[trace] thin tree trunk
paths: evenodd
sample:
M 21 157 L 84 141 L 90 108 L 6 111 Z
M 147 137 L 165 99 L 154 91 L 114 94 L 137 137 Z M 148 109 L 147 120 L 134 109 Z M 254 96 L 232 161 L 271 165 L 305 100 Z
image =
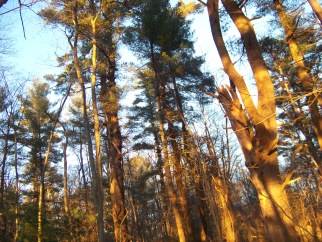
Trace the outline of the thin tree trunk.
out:
M 63 195 L 64 213 L 68 220 L 68 231 L 70 236 L 73 237 L 71 229 L 70 229 L 72 224 L 70 210 L 68 194 L 68 171 L 67 173 L 68 167 L 67 157 L 68 139 L 68 133 L 63 123 L 60 122 L 61 125 L 64 131 L 65 139 L 65 143 L 63 143 L 63 169 L 64 167 L 63 176 Z
M 18 163 L 18 157 L 17 142 L 18 144 L 17 138 L 17 134 L 15 129 L 14 132 L 14 143 L 15 141 L 14 148 L 14 152 L 15 170 L 15 199 L 16 197 L 15 203 L 16 201 L 15 208 L 15 230 L 14 237 L 13 241 L 15 242 L 18 241 L 19 233 L 19 182 Z
M 69 207 L 68 190 L 68 175 L 67 168 L 68 170 L 67 157 L 68 137 L 66 130 L 64 131 L 65 135 L 65 142 L 63 145 L 63 161 L 64 167 L 63 180 L 64 192 L 63 190 L 64 202 L 64 211 L 66 216 L 69 217 Z
M 164 92 L 164 90 L 159 91 L 159 88 L 164 89 L 164 85 L 160 85 L 160 82 L 155 64 L 153 45 L 154 44 L 150 43 L 150 47 L 151 61 L 153 66 L 154 78 L 154 90 L 157 108 L 157 113 L 159 124 L 159 130 L 161 138 L 161 143 L 164 160 L 165 177 L 167 182 L 169 195 L 172 206 L 176 224 L 179 240 L 181 242 L 185 242 L 186 238 L 184 230 L 183 223 L 177 203 L 177 199 L 171 173 L 170 161 L 167 143 L 166 137 L 166 133 L 164 129 L 164 123 L 163 119 L 165 116 L 164 111 L 162 106 L 160 93 Z
M 40 157 L 41 162 L 40 171 L 40 184 L 39 189 L 38 210 L 38 219 L 37 238 L 38 242 L 42 241 L 43 234 L 42 236 L 43 230 L 43 213 L 45 189 L 45 174 L 47 167 L 49 164 L 49 156 L 51 152 L 51 149 L 52 141 L 54 137 L 56 126 L 59 121 L 59 118 L 62 111 L 65 103 L 69 95 L 71 88 L 72 84 L 71 81 L 65 96 L 62 101 L 57 114 L 56 118 L 53 120 L 53 117 L 49 116 L 52 120 L 53 122 L 53 126 L 50 135 L 47 146 L 47 148 L 45 156 L 45 159 L 42 163 L 42 157 Z
M 92 36 L 93 34 L 92 41 L 92 67 L 91 86 L 92 102 L 94 121 L 94 129 L 95 143 L 96 159 L 95 168 L 96 168 L 95 172 L 97 177 L 96 188 L 96 193 L 93 195 L 96 197 L 97 205 L 97 213 L 98 233 L 99 241 L 101 242 L 105 241 L 103 210 L 104 196 L 103 197 L 102 179 L 101 160 L 100 143 L 100 130 L 98 110 L 97 106 L 96 89 L 97 56 L 97 46 L 96 21 L 99 13 L 96 13 L 94 0 L 91 0 L 91 8 L 92 14 L 91 18 Z
M 7 233 L 7 211 L 5 211 L 4 201 L 5 189 L 5 175 L 6 167 L 7 157 L 9 146 L 9 133 L 10 129 L 9 122 L 9 117 L 8 117 L 7 125 L 5 133 L 5 140 L 3 150 L 3 155 L 1 165 L 1 170 L 0 199 L 0 238 L 5 238 Z
M 37 227 L 37 241 L 40 242 L 42 241 L 43 234 L 42 236 L 43 230 L 43 209 L 44 191 L 44 185 L 45 181 L 44 176 L 45 175 L 44 162 L 41 161 L 40 174 L 39 194 L 38 201 L 38 208 Z M 41 160 L 43 159 L 41 158 L 40 158 Z
M 176 223 L 179 240 L 181 242 L 185 242 L 186 240 L 185 234 L 184 231 L 183 223 L 177 203 L 177 198 L 175 192 L 174 184 L 173 184 L 171 172 L 170 163 L 171 162 L 169 157 L 167 144 L 163 121 L 161 115 L 159 115 L 159 128 L 161 137 L 162 149 L 165 162 L 164 161 L 165 177 L 168 185 L 168 189 L 171 203 L 173 208 L 174 215 Z M 159 109 L 159 112 L 161 108 L 160 101 L 161 100 L 157 100 L 158 111 Z M 159 99 L 158 96 L 157 99 Z
M 177 133 L 174 126 L 171 113 L 168 107 L 163 107 L 167 121 L 168 125 L 168 136 L 172 149 L 173 154 L 171 159 L 174 166 L 174 175 L 177 187 L 179 198 L 180 205 L 183 216 L 183 221 L 184 223 L 188 241 L 199 241 L 201 238 L 197 238 L 193 231 L 191 214 L 188 201 L 186 195 L 186 190 L 185 185 L 183 181 L 182 167 L 181 162 L 181 152 L 178 145 L 176 141 Z M 160 92 L 161 99 L 161 103 L 166 104 L 165 98 L 165 94 Z M 162 87 L 161 90 L 165 90 Z
M 82 135 L 82 129 L 80 128 L 79 138 L 80 142 L 79 158 L 81 174 L 83 182 L 84 195 L 86 210 L 88 209 L 88 189 L 86 177 L 85 172 L 84 165 L 83 152 Z
M 207 146 L 210 158 L 212 160 L 211 175 L 212 179 L 212 183 L 214 187 L 214 191 L 216 192 L 216 202 L 219 209 L 221 221 L 221 230 L 223 238 L 227 241 L 238 241 L 235 229 L 235 217 L 231 202 L 229 198 L 229 188 L 227 182 L 226 183 L 227 178 L 220 170 L 219 165 L 218 158 L 214 151 L 214 146 L 211 140 L 208 128 L 205 122 L 205 126 L 207 138 Z M 228 157 L 230 156 L 229 152 L 229 148 L 227 148 Z
M 173 89 L 174 92 L 172 94 L 174 97 L 176 106 L 178 110 L 179 117 L 181 122 L 182 130 L 181 128 L 184 155 L 189 164 L 193 167 L 192 161 L 195 161 L 198 156 L 198 150 L 196 149 L 196 145 L 193 141 L 192 136 L 186 121 L 183 109 L 182 101 L 180 96 L 175 77 L 172 77 Z M 206 231 L 207 225 L 203 221 L 203 214 L 201 214 L 203 210 L 201 203 L 200 205 L 199 209 L 199 213 L 194 213 L 198 215 L 192 219 L 192 215 L 189 214 L 184 217 L 186 224 L 189 230 L 189 224 L 191 224 L 191 228 L 193 232 L 192 220 L 201 220 L 201 224 L 200 233 L 198 236 L 194 233 L 193 238 L 190 234 L 189 237 L 197 241 L 201 240 L 202 241 L 206 241 Z M 203 184 L 199 181 L 194 181 L 198 189 L 196 190 L 203 189 L 199 186 Z M 175 141 L 174 137 L 177 135 L 173 135 L 173 138 L 169 137 Z M 169 86 L 169 90 L 172 91 L 172 90 Z M 169 125 L 170 128 L 174 125 Z M 190 213 L 192 211 L 185 211 Z M 200 202 L 201 202 L 200 197 L 199 198 Z M 175 145 L 179 146 L 176 143 Z
M 165 215 L 165 237 L 167 237 L 171 235 L 171 230 L 170 219 L 169 208 L 166 196 L 166 188 L 163 170 L 164 163 L 162 160 L 162 155 L 160 146 L 160 142 L 158 136 L 156 132 L 154 132 L 154 137 L 156 149 L 157 161 L 157 165 L 159 172 L 160 177 L 161 195 L 162 202 L 163 206 L 163 210 Z M 153 122 L 150 123 L 152 123 L 153 131 L 156 128 Z

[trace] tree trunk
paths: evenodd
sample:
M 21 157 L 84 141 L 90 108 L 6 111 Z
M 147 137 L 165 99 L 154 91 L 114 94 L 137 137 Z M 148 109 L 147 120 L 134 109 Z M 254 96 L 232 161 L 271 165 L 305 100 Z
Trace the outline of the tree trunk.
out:
M 43 230 L 43 216 L 44 212 L 43 210 L 44 206 L 45 186 L 45 175 L 47 167 L 49 164 L 49 156 L 51 152 L 51 147 L 55 132 L 56 126 L 59 121 L 59 118 L 62 111 L 65 103 L 69 95 L 71 88 L 72 84 L 70 81 L 70 84 L 65 96 L 62 101 L 58 111 L 57 115 L 53 121 L 53 125 L 48 142 L 44 161 L 42 163 L 42 158 L 40 153 L 41 166 L 40 164 L 40 184 L 39 189 L 38 210 L 38 221 L 37 238 L 38 242 L 42 241 L 43 234 L 42 236 Z
M 177 131 L 176 131 L 172 120 L 173 118 L 170 111 L 168 107 L 163 107 L 167 121 L 168 127 L 168 138 L 170 142 L 172 148 L 172 152 L 173 152 L 171 161 L 174 166 L 174 175 L 177 187 L 179 198 L 180 205 L 183 216 L 183 220 L 185 227 L 188 242 L 189 241 L 200 241 L 200 238 L 197 238 L 194 233 L 192 223 L 191 213 L 186 195 L 186 189 L 185 185 L 183 181 L 183 177 L 181 159 L 181 152 L 179 148 L 178 144 L 175 137 L 178 137 Z M 160 92 L 161 98 L 161 103 L 166 104 L 165 98 L 165 94 Z M 160 91 L 165 89 L 163 86 Z
M 319 20 L 322 25 L 322 9 L 318 1 L 316 0 L 307 0 L 311 6 L 312 8 L 312 9 Z
M 40 242 L 42 241 L 43 233 L 43 211 L 44 197 L 45 181 L 44 174 L 45 176 L 44 162 L 41 161 L 40 174 L 39 194 L 38 201 L 38 208 L 37 227 L 37 241 Z M 42 159 L 41 157 L 40 159 Z
M 3 155 L 1 165 L 1 176 L 0 183 L 1 181 L 0 188 L 0 238 L 1 238 L 5 239 L 7 232 L 7 212 L 5 209 L 4 199 L 5 191 L 5 175 L 6 167 L 7 157 L 9 146 L 9 133 L 10 129 L 9 120 L 9 116 L 8 118 L 7 125 L 5 133 L 5 138 L 3 150 Z
M 67 160 L 67 155 L 68 139 L 68 135 L 66 131 L 65 132 L 65 142 L 63 145 L 63 161 L 64 167 L 63 182 L 64 190 L 63 188 L 64 206 L 64 211 L 66 216 L 68 217 L 69 215 L 69 208 L 68 191 L 68 175 L 67 171 L 68 167 Z
M 210 169 L 211 176 L 212 180 L 213 188 L 216 194 L 215 199 L 217 206 L 219 209 L 221 225 L 221 229 L 222 237 L 227 241 L 238 241 L 235 229 L 235 217 L 231 202 L 229 198 L 229 185 L 227 181 L 227 178 L 220 170 L 218 159 L 217 155 L 214 152 L 215 148 L 211 140 L 207 125 L 205 122 L 205 126 L 207 138 L 206 143 L 207 141 L 207 146 L 210 158 L 212 162 Z M 229 146 L 228 144 L 227 152 L 229 157 Z
M 97 57 L 97 47 L 96 20 L 99 13 L 96 13 L 94 0 L 90 1 L 92 16 L 91 15 L 92 38 L 92 68 L 91 85 L 92 103 L 94 122 L 95 149 L 96 153 L 95 166 L 95 171 L 97 180 L 96 184 L 95 195 L 94 193 L 97 208 L 96 213 L 97 211 L 98 234 L 99 240 L 101 242 L 105 241 L 104 224 L 104 216 L 103 218 L 104 213 L 103 208 L 104 198 L 102 184 L 102 176 L 100 144 L 100 128 L 96 94 Z
M 165 236 L 166 238 L 172 235 L 171 234 L 170 218 L 168 202 L 166 192 L 166 188 L 163 170 L 164 163 L 162 159 L 162 155 L 160 146 L 160 142 L 156 131 L 153 132 L 155 142 L 156 150 L 157 165 L 159 173 L 160 179 L 160 183 L 161 189 L 160 187 L 161 192 L 161 196 L 165 220 Z M 153 122 L 151 122 L 154 131 L 157 128 Z
M 295 36 L 294 35 L 295 27 L 290 24 L 291 22 L 283 6 L 278 0 L 274 0 L 274 4 L 280 19 L 281 24 L 284 30 L 286 35 L 286 39 L 289 46 L 292 58 L 297 69 L 297 74 L 301 85 L 306 95 L 308 95 L 308 106 L 310 111 L 312 123 L 313 123 L 314 129 L 319 146 L 322 152 L 322 118 L 319 111 L 317 97 L 318 96 L 313 93 L 314 89 L 314 83 L 313 79 L 309 76 L 308 69 L 305 65 L 303 58 L 303 53 L 301 53 L 300 49 Z
M 161 97 L 161 93 L 165 90 L 159 90 L 159 88 L 164 89 L 164 85 L 160 85 L 160 82 L 157 70 L 155 64 L 153 44 L 150 42 L 150 48 L 151 60 L 153 68 L 154 76 L 154 90 L 157 108 L 157 113 L 159 124 L 159 130 L 161 138 L 161 143 L 164 160 L 165 177 L 167 182 L 169 195 L 172 206 L 176 224 L 179 240 L 181 242 L 185 242 L 186 238 L 183 223 L 177 203 L 177 199 L 173 182 L 172 178 L 171 169 L 170 165 L 171 163 L 169 156 L 165 129 L 164 128 L 164 120 L 165 114 L 163 108 Z
M 207 4 L 212 33 L 218 51 L 223 64 L 224 70 L 239 92 L 243 105 L 242 106 L 236 93 L 232 88 L 218 88 L 219 95 L 209 94 L 219 99 L 229 119 L 243 151 L 252 182 L 256 188 L 264 221 L 266 226 L 269 241 L 298 241 L 297 235 L 294 225 L 291 210 L 288 201 L 288 199 L 278 166 L 277 153 L 277 141 L 276 108 L 273 84 L 262 56 L 256 36 L 250 21 L 243 13 L 236 2 L 232 0 L 222 0 L 224 7 L 240 33 L 247 53 L 249 63 L 252 70 L 258 91 L 258 107 L 256 108 L 245 83 L 242 77 L 235 69 L 229 55 L 222 37 L 218 11 L 218 0 L 208 0 Z
M 93 145 L 92 141 L 91 128 L 89 122 L 87 111 L 86 91 L 84 79 L 82 75 L 80 65 L 79 65 L 77 49 L 78 49 L 78 39 L 79 35 L 77 13 L 77 5 L 74 11 L 73 16 L 75 27 L 74 25 L 75 30 L 74 43 L 71 43 L 71 39 L 69 39 L 69 44 L 72 50 L 73 54 L 74 66 L 76 71 L 77 79 L 79 83 L 81 88 L 82 98 L 82 108 L 84 123 L 86 139 L 87 143 L 89 160 L 92 176 L 92 185 L 93 191 L 92 193 L 95 212 L 98 216 L 96 217 L 99 240 L 103 241 L 102 229 L 104 233 L 103 222 L 103 214 L 102 207 L 100 204 L 104 201 L 99 200 L 99 196 L 96 196 L 101 192 L 97 189 L 102 185 L 99 185 L 101 180 L 100 180 L 94 157 Z
M 105 77 L 101 77 L 101 100 L 104 106 L 105 117 L 108 131 L 108 149 L 111 168 L 110 177 L 111 182 L 110 185 L 110 192 L 112 204 L 112 214 L 114 225 L 114 233 L 116 241 L 128 241 L 129 237 L 127 225 L 127 213 L 125 205 L 124 192 L 124 177 L 123 164 L 122 143 L 122 139 L 118 115 L 119 106 L 118 99 L 119 101 L 117 86 L 115 80 L 115 50 L 112 50 L 109 58 L 110 61 L 108 69 L 108 83 Z
M 15 128 L 14 132 L 14 136 L 15 142 L 14 147 L 14 152 L 15 170 L 15 199 L 16 197 L 15 203 L 16 201 L 15 208 L 15 230 L 13 242 L 14 240 L 14 242 L 18 241 L 19 231 L 19 181 L 18 164 L 18 160 L 17 137 L 17 133 Z
M 185 234 L 184 231 L 183 223 L 178 206 L 177 201 L 177 199 L 173 182 L 171 172 L 170 161 L 167 144 L 166 138 L 163 121 L 161 115 L 159 115 L 159 128 L 161 137 L 162 149 L 164 158 L 164 162 L 165 176 L 167 182 L 170 199 L 172 206 L 176 224 L 179 240 L 181 242 L 185 242 L 186 240 Z M 157 101 L 158 108 L 159 112 L 161 108 L 160 101 L 160 100 Z M 159 99 L 158 96 L 157 99 Z

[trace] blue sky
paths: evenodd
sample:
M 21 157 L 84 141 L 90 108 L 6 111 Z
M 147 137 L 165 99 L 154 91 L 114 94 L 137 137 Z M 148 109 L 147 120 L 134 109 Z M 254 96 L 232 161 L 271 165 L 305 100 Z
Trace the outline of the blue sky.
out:
M 26 39 L 24 37 L 23 30 L 18 9 L 0 16 L 0 26 L 5 26 L 6 31 L 2 32 L 10 39 L 11 53 L 0 62 L 14 66 L 14 71 L 29 79 L 40 78 L 47 74 L 59 74 L 59 68 L 56 68 L 56 56 L 61 55 L 69 51 L 69 47 L 66 39 L 62 31 L 58 29 L 54 29 L 46 25 L 36 14 L 39 9 L 40 5 L 34 5 L 31 10 L 27 8 L 22 9 L 23 24 L 24 22 Z M 195 38 L 197 41 L 195 47 L 198 55 L 206 54 L 208 62 L 206 66 L 212 70 L 216 69 L 214 65 L 219 63 L 217 55 L 211 34 L 206 10 L 201 14 L 195 15 L 192 17 L 194 21 L 192 26 L 195 32 Z M 9 0 L 0 10 L 0 14 L 18 6 L 18 1 L 14 0 Z
M 4 33 L 9 40 L 11 48 L 10 54 L 6 56 L 5 60 L 1 61 L 4 63 L 8 63 L 13 66 L 15 71 L 21 74 L 25 77 L 41 77 L 46 74 L 57 73 L 58 69 L 54 67 L 57 65 L 55 60 L 57 55 L 61 54 L 66 52 L 67 48 L 65 36 L 64 36 L 62 31 L 53 29 L 45 25 L 44 23 L 36 14 L 38 8 L 36 5 L 32 7 L 33 11 L 27 8 L 23 8 L 22 16 L 25 29 L 26 40 L 24 37 L 23 30 L 18 9 L 17 10 L 0 16 L 0 26 L 5 26 L 5 30 Z M 9 0 L 0 10 L 0 13 L 16 7 L 18 1 Z

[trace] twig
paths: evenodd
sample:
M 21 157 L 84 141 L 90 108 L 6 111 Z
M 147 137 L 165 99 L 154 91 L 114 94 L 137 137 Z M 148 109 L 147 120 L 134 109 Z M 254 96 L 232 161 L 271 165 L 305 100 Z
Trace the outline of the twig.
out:
M 24 24 L 22 16 L 22 10 L 21 12 L 22 6 L 21 0 L 18 0 L 19 4 L 19 11 L 21 23 L 22 25 L 24 38 L 26 39 L 25 30 Z

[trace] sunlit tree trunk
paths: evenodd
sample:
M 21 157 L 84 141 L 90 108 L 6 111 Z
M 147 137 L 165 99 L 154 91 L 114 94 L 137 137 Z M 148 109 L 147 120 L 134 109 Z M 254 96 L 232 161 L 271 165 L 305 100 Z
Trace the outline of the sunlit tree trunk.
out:
M 229 78 L 235 85 L 240 95 L 243 107 L 234 89 L 227 87 L 218 88 L 219 95 L 209 94 L 219 99 L 231 123 L 233 129 L 237 137 L 245 157 L 246 165 L 250 172 L 250 177 L 256 189 L 260 204 L 262 215 L 266 226 L 268 239 L 271 241 L 298 241 L 297 233 L 295 229 L 294 223 L 285 188 L 286 183 L 283 183 L 279 170 L 277 156 L 277 141 L 276 108 L 273 84 L 262 56 L 254 30 L 250 21 L 241 10 L 236 2 L 232 0 L 222 0 L 223 5 L 232 20 L 240 33 L 254 77 L 258 91 L 258 106 L 256 108 L 254 103 L 243 78 L 235 69 L 229 55 L 222 37 L 218 9 L 218 0 L 208 0 L 207 4 L 210 23 L 213 37 L 225 71 Z
M 161 144 L 164 161 L 165 176 L 168 187 L 169 196 L 172 206 L 178 234 L 179 240 L 181 242 L 185 242 L 186 238 L 183 223 L 178 206 L 177 202 L 177 198 L 172 178 L 171 169 L 171 160 L 170 160 L 168 148 L 166 136 L 166 132 L 164 128 L 164 120 L 165 114 L 162 106 L 160 92 L 164 92 L 164 90 L 160 91 L 159 89 L 164 89 L 164 85 L 160 85 L 160 82 L 157 70 L 155 64 L 153 44 L 150 44 L 150 48 L 151 60 L 153 68 L 154 76 L 154 89 L 157 108 L 157 113 L 159 124 L 159 129 L 161 140 Z
M 172 79 L 173 89 L 169 90 L 171 91 L 175 101 L 175 105 L 177 108 L 178 115 L 181 122 L 182 127 L 181 134 L 182 132 L 183 152 L 186 154 L 182 154 L 181 148 L 180 148 L 176 139 L 179 135 L 174 126 L 172 119 L 170 110 L 166 107 L 166 115 L 168 123 L 169 135 L 170 143 L 172 147 L 173 151 L 174 162 L 176 169 L 175 173 L 179 194 L 180 203 L 182 207 L 184 222 L 186 227 L 188 240 L 199 241 L 205 241 L 205 229 L 202 223 L 199 235 L 195 234 L 193 224 L 192 222 L 193 218 L 191 210 L 188 203 L 186 191 L 186 187 L 182 180 L 183 179 L 183 175 L 181 162 L 181 158 L 185 156 L 190 163 L 195 161 L 196 157 L 198 157 L 197 149 L 194 149 L 190 146 L 194 146 L 192 139 L 187 129 L 187 125 L 183 111 L 182 102 L 177 85 L 176 79 L 173 77 Z M 194 219 L 199 220 L 200 218 L 200 213 L 199 216 L 195 216 Z M 194 183 L 198 185 L 198 182 Z
M 322 25 L 322 9 L 318 1 L 316 0 L 307 0 L 311 6 L 315 14 L 319 20 Z
M 186 240 L 184 230 L 183 223 L 178 206 L 177 198 L 172 178 L 171 169 L 171 162 L 169 156 L 166 138 L 164 127 L 164 125 L 161 114 L 159 117 L 159 127 L 161 138 L 162 148 L 164 160 L 165 177 L 167 182 L 170 199 L 172 206 L 176 224 L 179 240 L 181 242 L 187 241 Z M 159 112 L 161 108 L 160 101 L 161 100 L 157 100 L 158 111 L 159 109 Z M 159 99 L 158 96 L 157 99 Z
M 228 241 L 234 241 L 238 240 L 235 229 L 235 217 L 231 202 L 229 196 L 229 185 L 226 180 L 227 178 L 220 170 L 220 168 L 217 155 L 214 151 L 214 146 L 211 140 L 208 128 L 205 122 L 205 126 L 207 138 L 206 143 L 207 141 L 207 146 L 210 158 L 212 162 L 210 170 L 212 181 L 213 186 L 216 193 L 216 204 L 219 209 L 221 225 L 221 232 L 223 237 Z M 227 152 L 229 157 L 229 146 L 228 144 Z M 230 163 L 230 160 L 226 161 Z
M 185 185 L 183 181 L 183 176 L 181 160 L 181 152 L 179 148 L 178 144 L 176 140 L 177 135 L 178 135 L 173 123 L 172 119 L 172 115 L 168 107 L 162 107 L 165 113 L 166 118 L 168 126 L 168 138 L 169 138 L 173 154 L 171 160 L 174 167 L 174 175 L 177 187 L 180 205 L 183 217 L 183 221 L 184 223 L 188 241 L 198 241 L 201 239 L 196 237 L 193 230 L 192 223 L 191 213 L 189 208 L 189 204 L 186 195 L 186 190 Z M 165 105 L 166 102 L 165 97 L 165 93 L 160 93 L 161 99 L 161 103 Z M 160 87 L 160 92 L 165 89 Z
M 99 200 L 97 194 L 99 193 L 98 189 L 100 181 L 99 174 L 98 174 L 95 160 L 94 156 L 93 145 L 92 141 L 91 128 L 89 122 L 87 111 L 86 90 L 85 85 L 85 81 L 82 75 L 77 52 L 78 46 L 79 30 L 77 14 L 77 7 L 76 5 L 73 15 L 75 32 L 73 44 L 69 38 L 69 44 L 72 50 L 73 54 L 74 67 L 75 67 L 77 78 L 81 88 L 82 98 L 82 110 L 84 122 L 85 132 L 88 150 L 89 161 L 91 170 L 92 177 L 91 182 L 92 180 L 92 185 L 93 191 L 92 193 L 95 211 L 96 213 L 101 215 L 96 217 L 98 232 L 100 241 L 103 241 L 102 229 L 103 225 L 103 217 L 102 212 L 99 205 L 102 201 Z
M 285 32 L 286 36 L 286 40 L 289 46 L 291 55 L 297 70 L 297 74 L 301 85 L 306 95 L 308 95 L 308 105 L 310 112 L 313 125 L 317 140 L 319 144 L 321 151 L 322 149 L 322 118 L 320 114 L 318 106 L 317 95 L 313 93 L 314 91 L 314 83 L 313 79 L 309 76 L 308 69 L 305 65 L 303 58 L 303 53 L 301 53 L 300 49 L 295 36 L 294 37 L 294 32 L 296 27 L 292 26 L 291 21 L 280 1 L 274 0 L 274 4 L 278 14 L 282 26 Z
M 124 188 L 124 174 L 123 165 L 122 142 L 121 130 L 120 127 L 118 114 L 119 108 L 119 96 L 118 89 L 115 78 L 116 64 L 116 51 L 115 46 L 109 46 L 109 64 L 107 67 L 108 72 L 107 76 L 101 76 L 101 101 L 102 101 L 105 114 L 105 118 L 107 125 L 108 154 L 111 168 L 110 171 L 110 192 L 112 203 L 112 214 L 114 225 L 114 233 L 116 241 L 128 241 L 129 237 L 127 225 L 127 213 L 125 205 Z
M 95 149 L 96 153 L 95 158 L 95 171 L 97 179 L 96 183 L 96 187 L 94 196 L 96 197 L 97 205 L 97 211 L 98 233 L 99 241 L 101 242 L 105 241 L 104 229 L 103 206 L 104 201 L 102 185 L 102 175 L 101 162 L 100 139 L 100 128 L 98 111 L 98 107 L 96 95 L 97 64 L 97 45 L 96 22 L 99 15 L 95 9 L 96 7 L 94 1 L 90 1 L 91 15 L 92 39 L 92 67 L 91 84 L 92 104 L 94 120 Z
M 63 127 L 65 135 L 65 143 L 63 143 L 63 165 L 64 169 L 63 178 L 63 184 L 64 188 L 63 192 L 64 208 L 65 215 L 69 217 L 69 208 L 68 189 L 68 175 L 67 168 L 68 170 L 67 156 L 68 138 L 68 134 L 66 130 L 63 125 Z
M 15 129 L 14 132 L 14 143 L 15 141 L 14 148 L 14 152 L 15 170 L 15 203 L 16 201 L 15 208 L 15 230 L 14 237 L 13 241 L 15 242 L 18 241 L 19 231 L 19 182 L 18 163 L 18 150 L 17 143 L 18 145 L 17 137 L 17 133 Z
M 88 208 L 88 185 L 87 183 L 85 170 L 84 165 L 83 151 L 83 147 L 82 136 L 83 138 L 82 132 L 82 128 L 79 128 L 80 131 L 79 132 L 80 147 L 79 152 L 79 162 L 81 175 L 83 182 L 83 188 L 85 191 L 84 197 L 85 203 L 85 207 L 87 211 Z
M 165 180 L 163 170 L 164 163 L 162 159 L 162 154 L 161 147 L 158 135 L 156 131 L 153 132 L 156 149 L 157 163 L 160 179 L 160 183 L 161 197 L 163 208 L 165 220 L 165 235 L 166 237 L 170 236 L 172 232 L 170 222 L 170 212 L 167 198 Z M 151 122 L 154 131 L 156 128 L 157 128 L 153 122 Z

